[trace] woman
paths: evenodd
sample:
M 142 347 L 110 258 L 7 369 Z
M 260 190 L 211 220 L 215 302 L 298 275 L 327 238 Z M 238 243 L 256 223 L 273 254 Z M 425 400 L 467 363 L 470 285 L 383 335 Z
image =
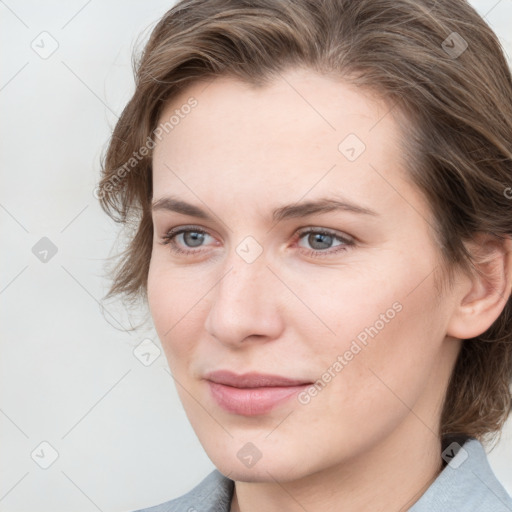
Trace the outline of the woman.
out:
M 137 228 L 115 276 L 111 293 L 146 300 L 190 423 L 217 469 L 185 497 L 146 510 L 253 512 L 258 511 L 512 511 L 512 501 L 489 468 L 482 443 L 499 433 L 510 411 L 512 364 L 511 287 L 512 79 L 496 36 L 469 5 L 459 0 L 299 0 L 188 0 L 177 3 L 156 26 L 136 70 L 136 90 L 115 128 L 105 160 L 101 185 L 101 204 L 112 217 Z

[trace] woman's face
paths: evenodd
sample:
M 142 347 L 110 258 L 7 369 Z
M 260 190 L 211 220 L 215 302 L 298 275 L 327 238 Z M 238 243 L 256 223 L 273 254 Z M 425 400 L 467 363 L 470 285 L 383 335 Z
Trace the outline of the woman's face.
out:
M 153 202 L 154 238 L 148 284 L 148 296 L 152 317 L 189 420 L 214 465 L 237 481 L 294 480 L 331 467 L 355 462 L 377 450 L 435 439 L 444 391 L 460 344 L 446 333 L 455 302 L 450 296 L 440 296 L 434 284 L 440 273 L 438 250 L 432 235 L 433 217 L 420 193 L 405 180 L 407 162 L 402 156 L 398 127 L 389 106 L 345 84 L 307 70 L 293 70 L 261 89 L 225 77 L 192 85 L 168 105 L 161 118 L 162 124 L 175 116 L 155 146 L 153 166 Z

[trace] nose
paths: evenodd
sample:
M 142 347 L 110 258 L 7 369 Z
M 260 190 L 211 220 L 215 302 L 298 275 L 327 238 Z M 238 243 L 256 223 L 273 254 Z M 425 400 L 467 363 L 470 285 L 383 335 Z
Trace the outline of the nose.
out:
M 205 329 L 213 337 L 223 344 L 232 348 L 239 348 L 253 342 L 265 342 L 279 337 L 284 328 L 283 313 L 279 298 L 283 291 L 278 289 L 280 284 L 267 267 L 263 254 L 255 261 L 249 264 L 235 253 L 226 264 L 227 271 L 212 291 L 211 304 L 205 323 Z

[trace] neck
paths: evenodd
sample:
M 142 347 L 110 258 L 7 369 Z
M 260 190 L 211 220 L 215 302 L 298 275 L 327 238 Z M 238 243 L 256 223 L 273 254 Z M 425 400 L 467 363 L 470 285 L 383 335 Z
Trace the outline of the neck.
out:
M 392 433 L 390 437 L 372 447 L 361 456 L 297 480 L 288 482 L 235 482 L 235 490 L 233 498 L 231 512 L 255 512 L 259 511 L 274 512 L 285 510 L 292 512 L 332 512 L 339 511 L 341 507 L 348 512 L 383 512 L 391 510 L 398 512 L 406 512 L 421 497 L 442 470 L 441 442 L 438 436 L 411 413 L 400 427 Z

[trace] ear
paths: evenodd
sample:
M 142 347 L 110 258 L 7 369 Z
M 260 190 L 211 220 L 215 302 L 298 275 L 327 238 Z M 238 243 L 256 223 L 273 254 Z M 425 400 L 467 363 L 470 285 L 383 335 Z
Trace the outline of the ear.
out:
M 486 331 L 501 314 L 510 296 L 512 287 L 512 241 L 510 237 L 500 238 L 490 235 L 480 234 L 467 245 L 473 257 L 477 271 L 470 275 L 463 274 L 454 289 L 456 302 L 453 313 L 447 327 L 447 335 L 460 339 L 468 339 L 478 336 Z

